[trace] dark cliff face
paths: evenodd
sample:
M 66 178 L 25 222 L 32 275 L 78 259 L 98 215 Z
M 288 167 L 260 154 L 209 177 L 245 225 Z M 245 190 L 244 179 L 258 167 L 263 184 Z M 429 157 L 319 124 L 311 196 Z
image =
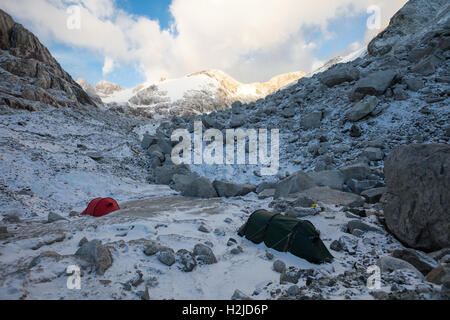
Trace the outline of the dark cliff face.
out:
M 0 52 L 0 104 L 7 105 L 14 108 L 37 110 L 48 104 L 57 107 L 76 107 L 80 105 L 96 105 L 85 91 L 64 71 L 45 46 L 41 43 L 39 39 L 21 25 L 15 22 L 7 13 L 0 9 L 0 49 L 4 51 Z

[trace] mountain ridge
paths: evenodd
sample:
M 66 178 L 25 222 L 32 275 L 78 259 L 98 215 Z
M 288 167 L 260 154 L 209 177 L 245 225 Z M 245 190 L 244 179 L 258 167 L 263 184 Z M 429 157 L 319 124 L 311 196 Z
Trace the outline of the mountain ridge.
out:
M 156 83 L 142 83 L 133 88 L 127 89 L 108 81 L 102 80 L 94 86 L 89 84 L 83 79 L 76 80 L 87 93 L 95 100 L 101 99 L 107 105 L 118 105 L 124 107 L 129 107 L 142 110 L 149 115 L 174 116 L 186 114 L 193 114 L 225 109 L 231 107 L 232 103 L 238 101 L 246 103 L 261 99 L 274 92 L 297 81 L 307 74 L 301 71 L 287 73 L 275 76 L 266 82 L 242 83 L 220 70 L 212 69 L 188 74 L 181 78 L 165 79 Z
M 0 57 L 0 71 L 2 75 L 0 85 L 0 102 L 14 108 L 33 110 L 38 110 L 47 104 L 57 107 L 78 107 L 82 105 L 96 105 L 84 91 L 60 65 L 38 38 L 20 24 L 15 22 L 10 15 L 0 9 Z

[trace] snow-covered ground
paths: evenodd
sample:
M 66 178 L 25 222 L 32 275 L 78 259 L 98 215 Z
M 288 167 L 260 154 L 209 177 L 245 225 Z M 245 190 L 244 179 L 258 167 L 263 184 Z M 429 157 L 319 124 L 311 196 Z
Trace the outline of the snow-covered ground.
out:
M 0 164 L 1 190 L 0 207 L 2 216 L 17 215 L 22 221 L 6 223 L 10 237 L 0 243 L 0 299 L 26 299 L 139 299 L 147 289 L 151 299 L 229 299 L 237 289 L 256 299 L 270 299 L 279 297 L 293 284 L 280 284 L 280 274 L 272 269 L 273 260 L 280 259 L 299 270 L 312 270 L 311 276 L 318 281 L 351 270 L 372 250 L 371 263 L 375 263 L 375 258 L 400 245 L 389 234 L 372 232 L 362 240 L 355 237 L 358 246 L 355 256 L 332 251 L 335 258 L 332 264 L 315 265 L 293 255 L 269 250 L 262 244 L 256 245 L 238 236 L 237 231 L 255 209 L 268 208 L 270 200 L 259 200 L 255 194 L 241 198 L 200 200 L 181 197 L 168 187 L 148 184 L 145 158 L 139 145 L 143 132 L 153 132 L 155 125 L 147 120 L 128 118 L 106 111 L 96 110 L 50 109 L 45 111 L 4 113 L 0 117 Z M 75 263 L 73 257 L 83 237 L 100 240 L 112 251 L 113 265 L 102 275 L 83 271 L 80 290 L 67 289 L 67 267 Z M 156 256 L 147 256 L 142 252 L 150 239 L 175 250 L 184 249 L 191 251 L 197 243 L 210 245 L 219 263 L 209 265 L 199 265 L 191 272 L 181 272 L 178 262 L 170 267 L 161 263 Z M 309 219 L 320 232 L 326 247 L 345 234 L 342 228 L 351 218 L 337 208 L 328 208 L 323 212 Z M 102 218 L 78 217 L 90 199 L 105 196 L 116 198 L 123 210 Z M 338 284 L 322 291 L 323 297 L 333 299 L 371 297 L 363 281 L 348 287 Z M 59 214 L 69 220 L 45 223 L 50 211 Z M 129 285 L 140 273 L 143 279 L 135 286 Z M 43 257 L 48 251 L 56 252 L 60 258 Z M 244 251 L 236 255 L 230 252 L 239 245 Z M 373 216 L 365 218 L 369 224 L 376 224 Z M 228 247 L 229 238 L 235 239 L 238 243 Z M 205 226 L 210 232 L 198 231 L 201 225 Z M 298 285 L 305 285 L 306 278 L 301 278 Z M 312 296 L 314 291 L 304 294 Z

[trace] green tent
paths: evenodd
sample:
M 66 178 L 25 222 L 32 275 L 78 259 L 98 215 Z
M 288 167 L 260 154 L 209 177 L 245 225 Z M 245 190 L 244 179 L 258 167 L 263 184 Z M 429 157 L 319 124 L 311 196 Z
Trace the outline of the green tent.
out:
M 256 210 L 249 218 L 246 224 L 241 227 L 238 233 L 241 237 L 245 237 L 249 240 L 257 244 L 264 242 L 267 247 L 283 252 L 289 252 L 312 263 L 318 263 L 329 262 L 334 258 L 319 237 L 319 233 L 311 222 L 290 217 L 279 214 L 274 214 L 265 210 Z

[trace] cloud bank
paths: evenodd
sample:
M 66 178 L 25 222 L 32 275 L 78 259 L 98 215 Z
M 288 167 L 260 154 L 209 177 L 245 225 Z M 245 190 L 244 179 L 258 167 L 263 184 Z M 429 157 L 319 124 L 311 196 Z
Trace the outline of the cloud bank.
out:
M 405 4 L 406 0 L 184 0 L 173 0 L 170 6 L 173 22 L 169 30 L 161 29 L 158 22 L 142 16 L 132 15 L 118 8 L 114 0 L 0 0 L 0 7 L 22 22 L 45 42 L 55 41 L 70 46 L 94 51 L 104 56 L 103 76 L 107 75 L 121 64 L 135 64 L 150 82 L 162 77 L 171 78 L 206 69 L 221 69 L 241 81 L 247 82 L 268 80 L 272 76 L 285 72 L 301 70 L 308 72 L 324 62 L 317 58 L 317 49 L 323 42 L 336 36 L 330 28 L 330 21 L 334 19 L 345 19 L 366 13 L 368 7 L 375 5 L 380 8 L 382 26 L 386 25 L 393 14 Z M 348 51 L 365 45 L 377 31 L 368 29 L 361 40 L 352 44 Z M 321 33 L 318 39 L 311 38 L 311 30 Z M 73 11 L 74 4 L 79 9 Z M 75 22 L 79 19 L 79 28 Z

